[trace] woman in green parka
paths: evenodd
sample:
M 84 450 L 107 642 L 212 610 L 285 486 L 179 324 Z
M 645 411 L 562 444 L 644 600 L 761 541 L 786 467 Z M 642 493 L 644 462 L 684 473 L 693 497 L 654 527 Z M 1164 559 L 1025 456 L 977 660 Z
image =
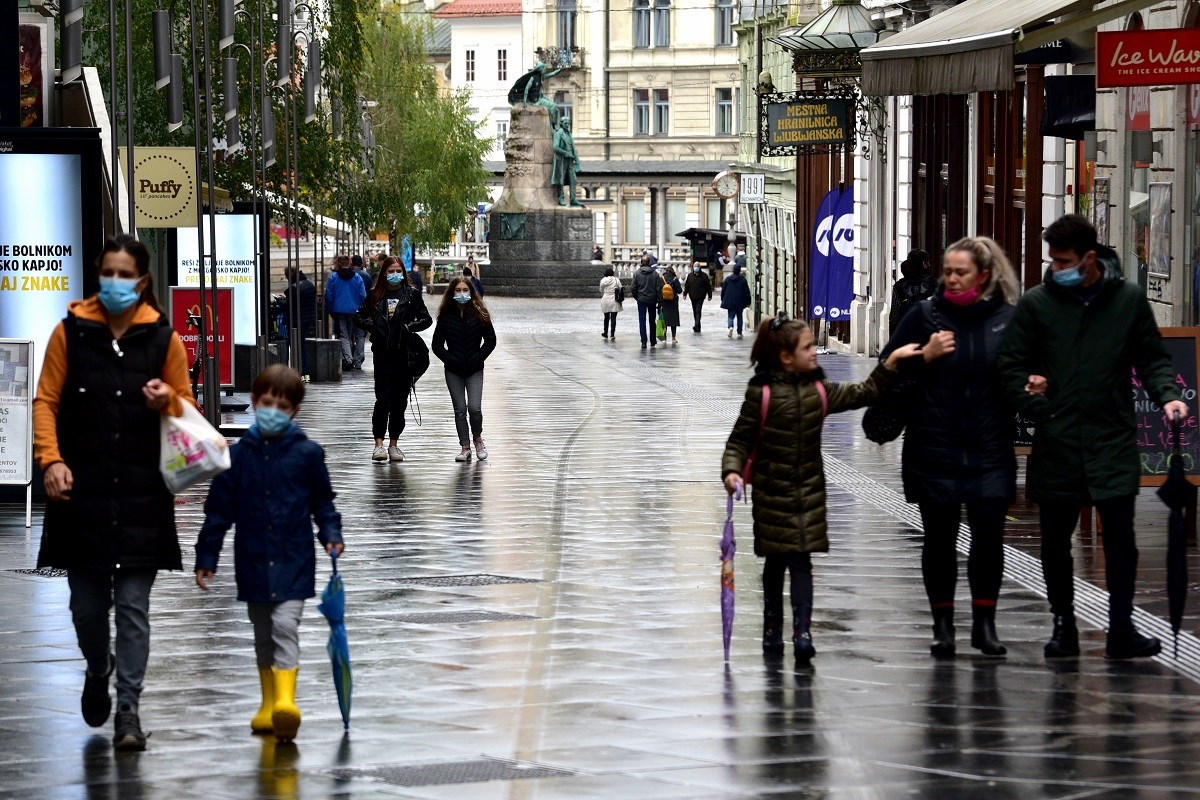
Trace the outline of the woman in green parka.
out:
M 740 414 L 726 444 L 721 473 L 728 493 L 744 490 L 742 473 L 748 457 L 754 453 L 753 497 L 754 553 L 763 557 L 764 616 L 763 653 L 777 655 L 783 652 L 782 626 L 783 622 L 782 590 L 785 571 L 790 573 L 794 644 L 797 663 L 808 662 L 815 654 L 810 631 L 813 596 L 811 552 L 827 552 L 825 484 L 821 454 L 821 434 L 825 415 L 860 408 L 872 403 L 896 375 L 896 363 L 921 352 L 918 344 L 899 346 L 863 383 L 831 383 L 818 366 L 814 337 L 809 325 L 782 314 L 762 321 L 749 357 L 757 372 L 750 380 Z

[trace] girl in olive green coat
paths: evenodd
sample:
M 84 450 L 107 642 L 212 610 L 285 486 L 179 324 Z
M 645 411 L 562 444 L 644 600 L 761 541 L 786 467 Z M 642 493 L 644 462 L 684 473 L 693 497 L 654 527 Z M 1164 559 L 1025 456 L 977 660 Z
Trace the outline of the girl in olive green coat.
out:
M 747 458 L 754 453 L 753 506 L 755 554 L 764 557 L 763 581 L 764 599 L 763 653 L 777 655 L 783 652 L 782 626 L 783 622 L 782 590 L 785 571 L 790 573 L 794 642 L 797 662 L 808 662 L 815 654 L 810 631 L 813 596 L 811 552 L 827 552 L 825 482 L 820 449 L 824 415 L 863 407 L 873 402 L 896 375 L 895 364 L 920 352 L 918 344 L 900 346 L 864 382 L 839 384 L 828 381 L 818 366 L 813 332 L 805 323 L 782 315 L 762 321 L 749 357 L 757 372 L 750 381 L 739 417 L 727 441 L 721 470 L 728 493 L 744 490 L 742 474 Z

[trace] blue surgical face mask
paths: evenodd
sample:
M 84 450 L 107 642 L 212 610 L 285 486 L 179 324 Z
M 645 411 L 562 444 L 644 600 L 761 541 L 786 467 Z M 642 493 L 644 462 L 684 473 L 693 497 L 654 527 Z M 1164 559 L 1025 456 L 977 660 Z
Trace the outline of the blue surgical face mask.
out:
M 701 271 L 700 268 L 701 267 L 695 266 L 693 267 L 693 271 L 694 273 L 698 273 Z
M 279 435 L 287 428 L 291 421 L 291 416 L 275 407 L 257 406 L 255 410 L 255 420 L 260 433 L 266 437 L 273 437 Z
M 386 279 L 388 284 L 393 287 L 399 287 L 404 281 L 404 275 L 401 273 L 387 273 Z
M 470 302 L 471 298 L 470 294 L 463 294 L 457 293 L 453 295 L 454 301 L 460 304 L 465 304 Z
M 126 311 L 138 301 L 140 295 L 137 289 L 138 278 L 100 277 L 100 283 L 99 300 L 108 312 L 112 314 L 120 314 Z
M 1056 270 L 1052 270 L 1051 277 L 1056 284 L 1065 288 L 1070 288 L 1080 285 L 1084 280 L 1083 267 L 1082 263 L 1071 268 Z

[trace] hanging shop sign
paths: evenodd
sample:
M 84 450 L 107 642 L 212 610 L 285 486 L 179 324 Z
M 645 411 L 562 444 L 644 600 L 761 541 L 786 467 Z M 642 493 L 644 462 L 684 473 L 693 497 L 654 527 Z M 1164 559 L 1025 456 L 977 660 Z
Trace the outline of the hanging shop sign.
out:
M 1097 33 L 1096 84 L 1098 88 L 1187 84 L 1200 82 L 1200 28 L 1164 29 Z
M 794 92 L 764 96 L 763 112 L 760 121 L 762 132 L 760 156 L 774 156 L 796 154 L 806 155 L 828 152 L 834 148 L 854 146 L 855 105 L 851 97 L 807 96 Z
M 196 179 L 195 150 L 190 148 L 156 147 L 135 147 L 133 173 L 137 227 L 154 228 L 196 227 L 197 221 L 197 205 L 199 197 L 199 185 Z M 119 153 L 122 167 L 128 176 L 127 149 L 121 146 Z
M 740 205 L 759 205 L 765 203 L 765 174 L 759 173 L 746 173 L 740 175 L 740 190 L 737 196 Z

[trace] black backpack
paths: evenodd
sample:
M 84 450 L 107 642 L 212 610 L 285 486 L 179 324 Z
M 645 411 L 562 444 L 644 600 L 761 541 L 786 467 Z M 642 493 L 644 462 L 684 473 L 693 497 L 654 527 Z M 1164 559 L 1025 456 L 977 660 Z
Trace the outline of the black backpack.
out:
M 932 279 L 923 276 L 919 281 L 911 281 L 907 283 L 902 292 L 899 301 L 899 311 L 896 319 L 902 319 L 911 308 L 932 295 L 935 288 Z

